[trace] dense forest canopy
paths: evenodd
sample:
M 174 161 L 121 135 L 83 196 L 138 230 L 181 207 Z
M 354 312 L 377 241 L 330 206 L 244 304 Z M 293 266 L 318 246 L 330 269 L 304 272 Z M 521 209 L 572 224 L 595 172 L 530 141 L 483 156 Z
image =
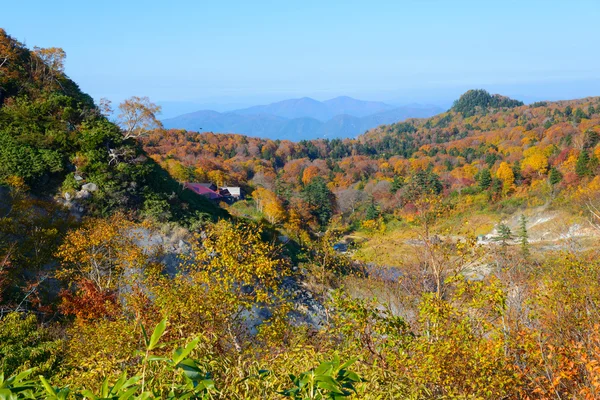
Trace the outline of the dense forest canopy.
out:
M 457 112 L 461 113 L 466 117 L 471 116 L 479 112 L 485 112 L 489 109 L 508 108 L 523 106 L 523 102 L 499 95 L 500 94 L 490 95 L 486 90 L 470 90 L 465 93 L 457 100 L 453 104 L 452 109 Z

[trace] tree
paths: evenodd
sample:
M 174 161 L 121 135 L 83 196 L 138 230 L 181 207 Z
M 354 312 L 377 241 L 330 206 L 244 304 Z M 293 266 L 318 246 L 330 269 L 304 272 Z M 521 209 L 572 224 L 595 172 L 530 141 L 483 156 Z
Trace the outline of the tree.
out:
M 312 180 L 314 178 L 318 176 L 320 172 L 320 170 L 315 166 L 308 166 L 308 167 L 304 169 L 302 176 L 302 183 L 305 185 L 309 184 Z
M 553 167 L 550 169 L 549 176 L 549 181 L 552 186 L 554 186 L 558 184 L 562 179 L 562 175 L 559 170 Z
M 508 246 L 508 242 L 512 240 L 513 240 L 513 235 L 511 229 L 504 223 L 502 223 L 498 225 L 497 230 L 498 234 L 493 238 L 493 240 L 500 243 L 502 247 L 502 248 L 506 248 Z
M 527 221 L 526 217 L 523 214 L 520 216 L 519 223 L 518 237 L 521 247 L 522 254 L 525 258 L 530 254 L 528 236 L 527 225 L 526 227 Z
M 492 182 L 492 177 L 489 168 L 483 168 L 479 173 L 477 177 L 478 182 L 481 189 L 485 190 L 489 188 Z
M 513 184 L 515 179 L 513 170 L 507 162 L 502 162 L 496 172 L 496 177 L 502 181 L 503 185 L 503 192 L 504 194 L 508 193 Z
M 333 214 L 333 196 L 330 190 L 329 190 L 325 181 L 321 176 L 314 177 L 309 184 L 304 187 L 303 192 L 303 198 L 307 201 L 311 208 L 311 212 L 319 221 L 322 227 L 323 226 L 327 225 Z
M 233 348 L 238 352 L 242 350 L 242 346 L 251 342 L 242 340 L 248 329 L 249 325 L 247 320 L 253 316 L 251 310 L 255 307 L 268 307 L 271 313 L 276 313 L 276 309 L 281 303 L 283 294 L 280 286 L 282 279 L 290 273 L 289 266 L 280 254 L 279 248 L 275 243 L 264 240 L 262 227 L 254 224 L 233 223 L 222 220 L 207 230 L 193 247 L 193 259 L 188 263 L 181 266 L 183 272 L 173 279 L 160 274 L 152 284 L 157 301 L 166 313 L 170 314 L 172 323 L 190 332 L 213 332 L 216 341 L 227 343 L 226 347 Z M 195 318 L 188 317 L 195 314 Z
M 366 213 L 366 219 L 369 220 L 373 220 L 377 219 L 380 215 L 380 211 L 375 202 L 371 197 L 371 200 L 367 208 Z
M 148 257 L 140 247 L 135 244 L 134 237 L 135 225 L 129 221 L 121 214 L 115 214 L 110 219 L 98 218 L 90 218 L 85 220 L 80 228 L 72 231 L 67 234 L 63 243 L 57 251 L 57 255 L 62 261 L 61 268 L 56 272 L 56 276 L 72 284 L 87 280 L 91 281 L 99 291 L 111 291 L 123 284 L 122 279 L 126 269 L 139 269 L 146 265 Z
M 118 117 L 118 122 L 123 131 L 124 139 L 135 138 L 139 138 L 147 134 L 150 130 L 162 128 L 162 123 L 157 119 L 156 115 L 160 113 L 161 107 L 151 102 L 148 97 L 140 97 L 134 96 L 119 104 L 120 113 Z
M 48 48 L 44 48 L 34 47 L 33 56 L 31 59 L 31 75 L 40 82 L 43 87 L 57 81 L 55 79 L 64 72 L 64 62 L 66 58 L 66 54 L 63 49 L 54 47 Z
M 576 173 L 580 178 L 589 175 L 590 171 L 589 166 L 590 158 L 588 153 L 586 150 L 582 150 L 584 151 L 581 151 L 577 159 L 575 167 L 575 171 Z

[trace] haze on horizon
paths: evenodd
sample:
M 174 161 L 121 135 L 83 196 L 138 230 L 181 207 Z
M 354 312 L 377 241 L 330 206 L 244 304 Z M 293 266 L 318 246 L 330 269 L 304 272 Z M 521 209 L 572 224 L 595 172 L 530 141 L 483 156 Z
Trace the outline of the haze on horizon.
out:
M 66 72 L 97 100 L 104 96 L 116 102 L 132 95 L 146 95 L 158 103 L 224 110 L 304 96 L 322 100 L 342 95 L 397 104 L 417 102 L 447 106 L 461 93 L 470 88 L 482 88 L 526 101 L 566 99 L 600 94 L 600 55 L 594 49 L 600 33 L 600 3 L 592 0 L 563 1 L 508 1 L 498 2 L 425 0 L 421 1 L 291 1 L 275 4 L 265 1 L 200 2 L 189 0 L 171 2 L 147 1 L 122 1 L 84 2 L 72 0 L 53 2 L 34 0 L 27 3 L 14 2 L 3 5 L 1 24 L 8 33 L 29 46 L 62 47 L 67 53 Z

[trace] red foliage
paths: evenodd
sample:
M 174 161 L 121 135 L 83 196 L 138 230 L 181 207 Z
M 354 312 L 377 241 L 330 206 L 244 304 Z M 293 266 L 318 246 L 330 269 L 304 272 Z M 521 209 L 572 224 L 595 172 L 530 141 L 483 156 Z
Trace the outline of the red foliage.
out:
M 82 279 L 77 283 L 78 289 L 75 293 L 67 290 L 62 290 L 60 294 L 62 301 L 60 307 L 61 311 L 66 315 L 75 315 L 78 320 L 85 321 L 108 317 L 110 318 L 116 316 L 120 308 L 115 293 L 108 290 L 99 290 L 95 284 L 90 280 L 86 279 Z

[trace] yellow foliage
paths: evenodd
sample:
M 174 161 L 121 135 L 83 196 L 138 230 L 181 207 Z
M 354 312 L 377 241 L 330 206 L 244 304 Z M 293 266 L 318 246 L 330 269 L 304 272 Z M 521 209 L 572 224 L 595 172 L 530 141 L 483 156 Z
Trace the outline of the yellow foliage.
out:
M 507 162 L 502 162 L 496 172 L 496 177 L 501 180 L 502 180 L 503 184 L 503 191 L 506 195 L 514 183 L 514 174 L 512 169 Z
M 525 150 L 523 154 L 525 158 L 522 163 L 522 168 L 530 167 L 532 170 L 541 174 L 545 174 L 547 170 L 548 166 L 548 159 L 543 149 L 537 146 L 533 146 Z

